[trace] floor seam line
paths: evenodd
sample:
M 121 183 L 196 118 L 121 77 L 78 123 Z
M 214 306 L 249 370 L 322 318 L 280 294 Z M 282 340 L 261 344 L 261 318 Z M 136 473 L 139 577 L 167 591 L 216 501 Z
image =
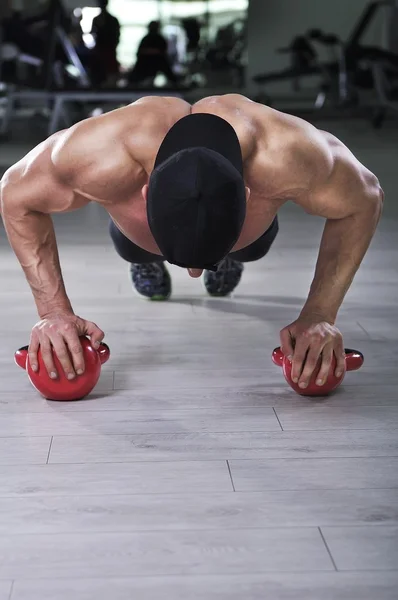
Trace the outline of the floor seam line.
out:
M 51 436 L 51 438 L 48 452 L 46 461 L 46 465 L 50 464 L 49 463 L 50 456 L 53 443 L 54 436 Z
M 234 494 L 236 491 L 235 487 L 231 470 L 230 464 L 228 458 L 226 461 L 228 470 Z
M 272 407 L 274 413 L 277 420 L 282 431 L 284 431 L 283 427 L 280 420 L 275 408 L 276 407 Z
M 320 534 L 322 540 L 327 551 L 334 568 L 335 571 L 338 572 L 338 569 L 330 549 L 323 534 L 321 527 L 318 526 L 318 530 Z

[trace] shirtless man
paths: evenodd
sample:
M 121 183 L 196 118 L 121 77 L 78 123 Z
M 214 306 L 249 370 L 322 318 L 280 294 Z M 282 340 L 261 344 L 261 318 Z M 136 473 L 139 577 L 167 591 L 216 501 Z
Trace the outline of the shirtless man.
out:
M 325 383 L 334 352 L 337 359 L 336 375 L 343 371 L 344 351 L 342 336 L 335 324 L 338 311 L 371 242 L 382 211 L 383 193 L 376 177 L 363 166 L 339 140 L 304 121 L 253 102 L 242 96 L 233 94 L 203 99 L 192 106 L 181 99 L 146 97 L 133 104 L 98 117 L 88 119 L 54 135 L 36 148 L 6 173 L 1 183 L 1 210 L 8 238 L 31 286 L 40 319 L 31 332 L 29 354 L 32 368 L 37 368 L 37 353 L 39 345 L 50 377 L 57 377 L 51 350 L 52 346 L 70 379 L 85 370 L 78 335 L 88 335 L 95 346 L 105 337 L 97 325 L 74 314 L 63 283 L 51 214 L 79 209 L 90 202 L 100 203 L 111 216 L 111 235 L 118 253 L 131 264 L 132 279 L 136 289 L 144 295 L 166 299 L 170 293 L 170 279 L 163 260 L 185 267 L 191 277 L 199 278 L 205 270 L 205 282 L 209 294 L 227 295 L 238 284 L 244 261 L 256 260 L 266 254 L 278 230 L 277 211 L 285 202 L 292 201 L 308 213 L 326 218 L 315 274 L 308 297 L 298 318 L 280 333 L 282 350 L 293 360 L 293 378 L 306 388 L 320 356 L 322 361 L 317 385 Z

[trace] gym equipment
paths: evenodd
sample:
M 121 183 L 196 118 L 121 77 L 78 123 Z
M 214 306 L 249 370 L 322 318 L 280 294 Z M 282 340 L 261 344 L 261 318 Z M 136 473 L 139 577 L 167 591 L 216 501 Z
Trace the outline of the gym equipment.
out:
M 279 53 L 288 54 L 290 59 L 290 66 L 284 70 L 256 75 L 252 80 L 259 86 L 260 90 L 258 97 L 258 101 L 266 97 L 263 86 L 272 83 L 280 81 L 291 81 L 293 89 L 296 92 L 300 90 L 300 81 L 302 77 L 315 76 L 321 77 L 320 90 L 315 101 L 315 106 L 319 108 L 321 96 L 323 105 L 326 98 L 326 91 L 333 89 L 337 80 L 337 75 L 339 71 L 341 59 L 341 49 L 336 37 L 325 33 L 319 30 L 311 30 L 305 35 L 296 36 L 288 46 L 277 50 Z M 328 48 L 329 58 L 325 61 L 318 60 L 318 53 L 315 48 L 314 41 Z M 270 100 L 267 96 L 267 102 L 270 104 Z
M 398 113 L 398 66 L 392 68 L 390 63 L 386 61 L 369 59 L 369 63 L 372 70 L 376 90 L 378 97 L 378 106 L 376 106 L 372 117 L 372 123 L 375 128 L 380 128 L 384 122 L 388 110 L 392 110 Z
M 71 22 L 67 9 L 64 8 L 62 0 L 50 0 L 40 13 L 33 16 L 28 16 L 22 11 L 15 11 L 14 15 L 3 24 L 3 45 L 11 45 L 16 49 L 14 57 L 10 56 L 2 59 L 7 66 L 5 77 L 5 83 L 25 87 L 50 90 L 54 89 L 69 88 L 73 89 L 86 88 L 90 86 L 89 76 L 72 43 L 69 34 Z
M 389 110 L 398 112 L 398 47 L 396 34 L 398 21 L 398 4 L 396 0 L 379 0 L 369 4 L 365 10 L 356 28 L 346 44 L 347 79 L 350 85 L 360 89 L 371 88 L 375 90 L 377 98 L 371 120 L 375 128 L 381 127 Z M 375 46 L 363 45 L 362 40 L 365 33 L 376 16 L 382 10 L 384 10 L 385 43 L 383 48 Z
M 364 358 L 362 353 L 358 351 L 350 349 L 345 349 L 346 360 L 345 361 L 345 370 L 341 377 L 337 378 L 335 375 L 336 365 L 336 359 L 334 355 L 326 383 L 322 386 L 315 385 L 321 364 L 321 358 L 311 378 L 307 388 L 301 389 L 298 384 L 294 383 L 291 377 L 292 364 L 283 353 L 279 346 L 273 351 L 272 358 L 273 362 L 278 366 L 282 367 L 285 378 L 287 382 L 292 388 L 297 393 L 304 396 L 325 396 L 329 394 L 341 385 L 347 371 L 354 371 L 359 369 L 363 366 Z
M 385 114 L 388 108 L 398 111 L 398 54 L 391 43 L 387 43 L 388 50 L 382 47 L 366 45 L 362 41 L 372 22 L 382 10 L 388 11 L 388 15 L 385 19 L 393 20 L 397 15 L 398 8 L 394 0 L 378 0 L 367 5 L 357 25 L 344 46 L 347 88 L 348 93 L 355 94 L 362 90 L 370 89 L 375 90 L 377 97 L 377 103 L 373 115 L 372 122 L 375 127 L 380 127 L 384 119 Z
M 38 360 L 39 368 L 37 372 L 34 372 L 31 367 L 28 354 L 28 346 L 25 346 L 16 351 L 14 358 L 17 365 L 27 371 L 30 380 L 33 386 L 42 396 L 48 400 L 61 401 L 81 400 L 93 390 L 99 380 L 102 364 L 106 363 L 110 356 L 110 349 L 106 344 L 101 343 L 98 351 L 92 347 L 89 339 L 81 336 L 80 340 L 82 345 L 85 364 L 85 372 L 81 375 L 76 376 L 74 380 L 67 380 L 60 362 L 54 353 L 54 362 L 58 372 L 58 377 L 54 380 L 50 378 L 44 365 L 40 350 L 38 352 Z
M 377 0 L 367 5 L 347 40 L 343 41 L 334 35 L 326 34 L 318 29 L 311 30 L 304 36 L 297 37 L 290 46 L 282 51 L 291 53 L 291 67 L 282 71 L 257 75 L 252 79 L 261 87 L 257 100 L 272 103 L 261 86 L 280 80 L 292 80 L 294 89 L 299 90 L 299 79 L 304 76 L 313 75 L 321 76 L 321 83 L 313 105 L 315 109 L 323 109 L 328 99 L 335 109 L 354 108 L 360 106 L 361 94 L 367 90 L 374 91 L 376 96 L 371 117 L 374 127 L 380 127 L 388 109 L 398 111 L 398 55 L 396 46 L 389 44 L 389 50 L 376 46 L 370 46 L 363 43 L 365 34 L 376 17 L 382 10 L 390 12 L 390 17 L 384 17 L 385 22 L 389 19 L 398 23 L 398 6 L 395 0 Z M 314 43 L 320 44 L 329 51 L 330 60 L 323 62 L 319 61 L 316 52 L 310 52 Z M 391 25 L 391 37 L 395 28 Z

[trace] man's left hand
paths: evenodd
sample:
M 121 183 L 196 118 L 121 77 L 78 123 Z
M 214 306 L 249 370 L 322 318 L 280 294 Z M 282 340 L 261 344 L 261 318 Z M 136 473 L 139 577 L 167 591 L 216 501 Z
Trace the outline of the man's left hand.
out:
M 335 374 L 338 378 L 344 373 L 345 365 L 345 354 L 342 335 L 338 328 L 316 316 L 302 316 L 280 332 L 281 347 L 282 351 L 292 362 L 292 378 L 294 382 L 299 384 L 300 388 L 305 389 L 308 385 L 311 377 L 318 364 L 319 359 L 321 359 L 321 366 L 315 383 L 320 386 L 324 385 L 327 379 L 334 353 L 337 363 Z

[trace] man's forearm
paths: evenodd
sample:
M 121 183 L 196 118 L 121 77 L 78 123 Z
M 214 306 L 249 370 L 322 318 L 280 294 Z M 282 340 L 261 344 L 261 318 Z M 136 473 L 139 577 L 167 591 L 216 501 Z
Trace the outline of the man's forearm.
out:
M 50 216 L 42 213 L 28 211 L 9 205 L 6 200 L 2 202 L 2 215 L 8 238 L 13 249 L 24 271 L 33 294 L 39 315 L 42 319 L 48 314 L 57 310 L 73 311 L 66 293 L 62 277 L 53 223 Z
M 334 323 L 339 309 L 359 267 L 367 251 L 376 229 L 382 211 L 382 197 L 371 203 L 367 210 L 339 220 L 327 220 L 322 238 L 314 279 L 312 283 L 309 295 L 301 314 L 318 314 L 328 322 Z

